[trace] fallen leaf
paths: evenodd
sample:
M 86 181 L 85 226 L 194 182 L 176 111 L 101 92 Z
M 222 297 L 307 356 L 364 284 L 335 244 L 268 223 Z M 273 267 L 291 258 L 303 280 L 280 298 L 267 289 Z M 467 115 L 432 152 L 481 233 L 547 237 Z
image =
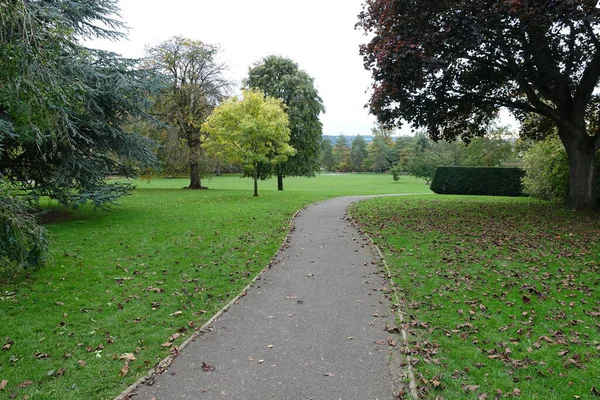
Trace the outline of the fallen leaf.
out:
M 599 397 L 600 397 L 600 392 L 594 385 L 591 390 L 591 392 L 594 396 Z
M 210 372 L 215 370 L 215 367 L 208 364 L 204 362 L 202 362 L 202 367 L 203 371 Z
M 181 337 L 181 334 L 180 333 L 176 333 L 170 336 L 170 338 L 171 341 L 174 341 L 180 337 Z
M 33 381 L 29 380 L 27 380 L 21 383 L 22 384 L 17 385 L 17 388 L 25 388 L 31 385 L 32 383 L 33 385 Z
M 167 347 L 171 347 L 172 346 L 172 342 L 166 342 L 164 343 L 160 346 L 167 348 Z
M 287 299 L 295 299 L 298 297 L 294 294 L 289 294 L 284 298 Z
M 5 390 L 3 389 L 7 386 L 8 382 L 7 380 L 4 380 L 0 381 L 0 390 Z
M 58 300 L 55 304 L 59 306 L 63 306 L 66 304 L 63 302 L 59 301 Z
M 323 375 L 328 377 L 332 377 L 335 375 L 332 373 L 325 373 Z
M 392 337 L 388 337 L 387 340 L 387 344 L 388 342 L 389 346 L 393 346 L 392 347 L 396 346 L 396 342 L 394 338 Z
M 463 388 L 465 391 L 470 392 L 474 392 L 478 391 L 479 387 L 479 385 L 464 385 Z
M 125 377 L 129 372 L 129 363 L 127 360 L 124 365 L 120 370 L 119 373 L 121 377 Z
M 121 360 L 125 360 L 129 362 L 135 361 L 136 359 L 136 358 L 133 353 L 124 353 L 118 358 Z
M 78 360 L 77 363 L 78 363 L 80 367 L 84 367 L 86 366 L 86 362 L 82 360 Z
M 257 362 L 261 364 L 264 363 L 264 359 L 263 361 L 262 359 Z
M 177 311 L 169 315 L 172 316 L 178 316 L 184 313 L 181 312 L 183 311 Z
M 58 377 L 63 376 L 66 371 L 65 367 L 61 368 L 57 371 L 56 372 L 54 375 L 56 377 Z
M 564 356 L 570 351 L 567 349 L 565 349 L 558 352 L 559 357 L 560 356 Z
M 522 300 L 525 304 L 529 304 L 531 301 L 531 299 L 524 295 L 522 296 Z
M 515 388 L 511 393 L 512 396 L 520 396 L 521 394 L 521 390 L 517 388 Z

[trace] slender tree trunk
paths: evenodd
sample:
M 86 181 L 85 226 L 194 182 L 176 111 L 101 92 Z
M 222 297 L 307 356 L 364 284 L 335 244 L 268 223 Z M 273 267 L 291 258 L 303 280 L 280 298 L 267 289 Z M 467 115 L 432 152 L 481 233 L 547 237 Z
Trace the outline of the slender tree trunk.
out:
M 254 165 L 253 171 L 254 189 L 254 197 L 258 197 L 258 163 L 255 162 Z
M 284 189 L 283 179 L 284 177 L 282 173 L 278 173 L 277 176 L 277 187 L 279 191 L 283 191 Z
M 577 210 L 598 210 L 598 198 L 599 194 L 598 189 L 599 182 L 598 178 L 597 153 L 600 142 L 598 138 L 587 135 L 586 131 L 580 132 L 565 132 L 567 128 L 563 128 L 559 133 L 567 152 L 570 171 L 569 202 L 570 206 Z

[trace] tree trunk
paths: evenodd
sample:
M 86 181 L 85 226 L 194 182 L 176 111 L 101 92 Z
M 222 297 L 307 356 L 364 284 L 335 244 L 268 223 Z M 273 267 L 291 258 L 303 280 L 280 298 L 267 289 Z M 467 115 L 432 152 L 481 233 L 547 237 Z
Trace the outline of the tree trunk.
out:
M 194 139 L 188 137 L 187 142 L 188 142 L 189 152 L 190 179 L 190 185 L 187 187 L 190 189 L 207 189 L 201 186 L 201 182 L 200 161 L 202 148 L 201 147 L 200 140 Z
M 596 161 L 596 154 L 598 150 L 598 138 L 587 135 L 586 131 L 580 132 L 566 132 L 562 129 L 559 133 L 567 152 L 569 163 L 570 182 L 569 189 L 569 205 L 577 210 L 598 210 L 598 169 Z
M 283 179 L 284 178 L 282 173 L 278 173 L 277 176 L 277 185 L 278 191 L 282 191 L 284 190 Z
M 254 163 L 253 173 L 254 187 L 254 197 L 258 197 L 258 163 Z

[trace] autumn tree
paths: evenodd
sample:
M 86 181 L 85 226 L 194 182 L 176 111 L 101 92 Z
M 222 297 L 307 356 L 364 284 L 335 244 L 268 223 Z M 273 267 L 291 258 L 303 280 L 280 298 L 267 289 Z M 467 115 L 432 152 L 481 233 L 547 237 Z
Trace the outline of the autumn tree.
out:
M 180 139 L 184 140 L 189 150 L 189 159 L 190 189 L 202 189 L 201 179 L 210 171 L 201 167 L 207 161 L 203 149 L 203 145 L 207 139 L 206 133 L 202 131 L 201 126 L 211 112 L 226 96 L 231 84 L 224 76 L 227 66 L 218 60 L 219 47 L 179 36 L 176 36 L 156 46 L 148 48 L 146 60 L 148 66 L 165 75 L 169 83 L 156 100 L 154 111 L 155 115 L 165 124 L 175 129 Z
M 319 169 L 319 161 L 322 132 L 322 124 L 319 118 L 320 114 L 325 112 L 323 103 L 314 84 L 314 80 L 292 60 L 287 58 L 272 55 L 264 58 L 249 69 L 248 77 L 243 84 L 249 88 L 262 90 L 267 96 L 279 99 L 286 105 L 285 109 L 288 114 L 291 134 L 290 143 L 296 150 L 296 154 L 290 157 L 285 162 L 277 164 L 274 171 L 278 181 L 278 190 L 283 190 L 283 180 L 285 176 L 313 176 Z M 267 165 L 262 168 L 262 175 L 266 177 L 271 174 L 272 165 Z
M 258 196 L 259 165 L 264 164 L 276 165 L 285 161 L 295 154 L 295 150 L 289 145 L 290 137 L 289 120 L 281 101 L 264 95 L 260 90 L 246 90 L 241 97 L 231 97 L 214 110 L 202 126 L 203 131 L 207 132 L 210 136 L 209 146 L 211 150 L 222 155 L 227 159 L 241 164 L 250 171 L 254 181 L 254 196 Z
M 369 109 L 380 121 L 389 125 L 401 125 L 403 120 L 409 120 L 416 128 L 425 127 L 432 139 L 463 137 L 466 141 L 485 134 L 485 128 L 502 107 L 509 108 L 520 121 L 532 113 L 541 116 L 544 123 L 539 125 L 538 137 L 549 136 L 555 126 L 568 155 L 570 169 L 569 202 L 576 209 L 595 209 L 598 204 L 597 168 L 594 161 L 600 148 L 599 114 L 600 94 L 597 90 L 600 76 L 600 11 L 595 0 L 507 0 L 457 1 L 367 0 L 357 25 L 373 38 L 361 48 L 366 68 L 372 71 L 375 83 Z
M 41 228 L 36 227 L 36 220 L 27 216 L 32 211 L 20 201 L 24 196 L 29 204 L 36 204 L 41 197 L 47 197 L 72 206 L 88 203 L 101 207 L 134 189 L 131 185 L 107 182 L 107 176 L 115 171 L 125 176 L 132 176 L 140 169 L 155 162 L 149 140 L 124 128 L 131 117 L 146 116 L 147 97 L 158 87 L 153 75 L 139 68 L 135 61 L 122 58 L 113 53 L 87 48 L 80 43 L 86 39 L 105 38 L 116 40 L 124 36 L 118 30 L 123 26 L 113 18 L 118 9 L 116 0 L 90 0 L 85 2 L 12 0 L 0 2 L 0 246 L 0 264 L 15 263 L 16 268 L 38 265 L 42 260 L 47 244 Z

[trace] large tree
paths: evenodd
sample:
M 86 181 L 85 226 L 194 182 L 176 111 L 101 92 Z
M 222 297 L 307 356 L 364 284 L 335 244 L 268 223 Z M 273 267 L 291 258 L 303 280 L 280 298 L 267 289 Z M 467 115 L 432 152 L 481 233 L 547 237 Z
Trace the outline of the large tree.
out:
M 189 150 L 189 157 L 190 189 L 202 189 L 201 180 L 208 172 L 201 167 L 206 158 L 202 147 L 207 138 L 206 133 L 202 131 L 201 126 L 211 112 L 226 96 L 231 84 L 224 76 L 228 66 L 218 60 L 219 47 L 195 40 L 177 36 L 147 49 L 147 64 L 167 77 L 169 84 L 158 97 L 154 109 L 155 114 L 161 121 L 175 129 L 180 138 L 186 142 Z
M 4 234 L 0 236 L 0 246 L 13 246 L 20 236 L 7 233 L 14 225 L 10 218 L 12 210 L 18 210 L 13 216 L 20 219 L 27 211 L 6 196 L 25 195 L 34 202 L 41 196 L 47 196 L 66 204 L 76 205 L 90 201 L 99 207 L 132 190 L 131 184 L 107 184 L 106 178 L 109 173 L 118 172 L 130 177 L 135 171 L 135 166 L 148 166 L 155 160 L 147 139 L 123 129 L 129 118 L 145 115 L 146 98 L 155 83 L 152 76 L 137 68 L 135 61 L 124 59 L 112 53 L 86 48 L 81 44 L 82 40 L 96 38 L 118 39 L 123 35 L 116 30 L 122 25 L 111 17 L 118 11 L 115 0 L 90 0 L 85 2 L 9 0 L 0 2 L 0 189 L 0 207 L 4 209 L 0 221 Z M 33 245 L 30 251 L 39 252 L 40 247 Z M 24 260 L 10 256 L 18 264 Z
M 210 134 L 209 148 L 217 154 L 244 166 L 246 174 L 251 174 L 254 182 L 254 197 L 258 196 L 259 165 L 276 165 L 286 161 L 291 156 L 295 155 L 295 150 L 289 145 L 290 133 L 288 117 L 280 100 L 265 96 L 262 91 L 243 91 L 242 97 L 232 97 L 216 108 L 203 125 L 201 129 Z
M 390 125 L 400 125 L 402 119 L 410 121 L 416 127 L 425 127 L 433 139 L 462 137 L 468 141 L 470 137 L 484 135 L 486 127 L 501 107 L 509 107 L 520 120 L 531 114 L 539 114 L 546 123 L 539 124 L 543 136 L 551 133 L 550 125 L 555 127 L 570 159 L 570 204 L 577 209 L 597 208 L 598 202 L 597 168 L 593 162 L 600 147 L 600 127 L 598 123 L 600 95 L 596 90 L 600 76 L 600 11 L 595 0 L 506 0 L 458 1 L 367 0 L 357 25 L 372 36 L 371 42 L 361 48 L 366 68 L 371 69 L 375 82 L 369 108 L 381 121 Z
M 288 176 L 313 176 L 319 169 L 320 165 L 319 161 L 322 132 L 322 125 L 318 116 L 325 111 L 322 101 L 314 84 L 314 80 L 293 61 L 287 58 L 272 55 L 266 57 L 254 65 L 249 71 L 248 77 L 245 82 L 246 87 L 261 90 L 268 96 L 282 100 L 285 105 L 289 119 L 291 134 L 290 144 L 297 150 L 296 154 L 283 163 L 277 165 L 274 172 L 278 179 L 278 190 L 283 190 L 283 177 Z M 263 165 L 262 174 L 268 176 L 272 172 Z

